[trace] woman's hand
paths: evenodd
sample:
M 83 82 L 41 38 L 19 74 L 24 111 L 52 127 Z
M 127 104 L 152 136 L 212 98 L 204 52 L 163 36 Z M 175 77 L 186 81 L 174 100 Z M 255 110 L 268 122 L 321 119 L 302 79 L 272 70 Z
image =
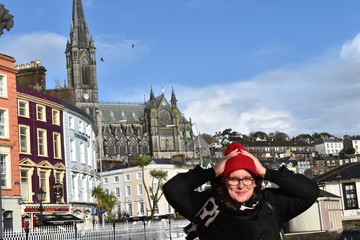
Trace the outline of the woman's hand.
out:
M 253 159 L 257 171 L 261 177 L 264 177 L 266 172 L 266 169 L 257 158 L 250 153 L 246 151 L 241 151 L 241 155 L 242 154 L 251 158 L 252 159 Z
M 238 149 L 236 149 L 234 150 L 224 157 L 214 168 L 216 176 L 217 177 L 221 175 L 223 173 L 225 166 L 227 160 L 239 154 L 240 153 Z

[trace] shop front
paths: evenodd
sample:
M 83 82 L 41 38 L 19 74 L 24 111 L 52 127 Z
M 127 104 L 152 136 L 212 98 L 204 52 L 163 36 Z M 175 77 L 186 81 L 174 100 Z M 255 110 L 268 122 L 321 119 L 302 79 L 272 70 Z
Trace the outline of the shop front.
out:
M 70 213 L 70 205 L 60 205 L 56 204 L 52 205 L 43 205 L 41 209 L 39 204 L 29 204 L 24 206 L 23 215 L 23 227 L 25 227 L 25 221 L 29 222 L 29 227 L 33 229 L 34 227 L 43 226 L 64 225 L 68 225 L 76 223 L 82 223 L 83 220 L 75 216 Z

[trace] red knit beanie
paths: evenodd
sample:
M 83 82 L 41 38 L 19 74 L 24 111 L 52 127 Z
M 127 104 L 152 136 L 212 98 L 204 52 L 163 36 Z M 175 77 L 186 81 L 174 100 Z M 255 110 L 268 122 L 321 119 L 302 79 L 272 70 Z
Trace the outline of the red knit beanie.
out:
M 256 169 L 256 167 L 254 161 L 249 157 L 242 154 L 239 154 L 235 156 L 227 160 L 227 161 L 225 165 L 224 171 L 222 175 L 222 182 L 224 182 L 227 176 L 232 172 L 237 170 L 244 169 L 249 171 L 258 176 L 259 175 Z M 242 150 L 246 150 L 241 144 L 237 142 L 232 142 L 227 148 L 224 152 L 225 155 L 227 155 L 232 151 L 238 148 L 240 153 Z

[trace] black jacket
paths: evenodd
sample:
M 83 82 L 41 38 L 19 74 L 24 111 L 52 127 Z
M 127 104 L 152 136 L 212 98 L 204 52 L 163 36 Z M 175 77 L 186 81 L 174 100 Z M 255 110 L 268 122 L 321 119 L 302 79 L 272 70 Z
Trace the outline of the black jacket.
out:
M 285 222 L 300 214 L 310 207 L 316 200 L 319 194 L 319 189 L 315 182 L 300 174 L 294 174 L 284 167 L 276 171 L 267 169 L 264 179 L 276 184 L 281 187 L 276 189 L 272 188 L 262 190 L 262 197 L 258 207 L 248 215 L 244 216 L 234 215 L 221 210 L 214 221 L 207 227 L 203 228 L 199 233 L 201 240 L 240 240 L 265 239 L 276 240 L 280 239 L 279 234 L 281 223 Z M 189 220 L 192 221 L 207 200 L 211 197 L 211 193 L 207 191 L 203 192 L 194 191 L 195 189 L 207 182 L 215 179 L 215 172 L 213 168 L 207 169 L 203 169 L 199 166 L 185 173 L 181 173 L 172 178 L 164 185 L 163 190 L 166 198 L 171 205 L 176 211 Z M 274 208 L 272 209 L 266 201 Z

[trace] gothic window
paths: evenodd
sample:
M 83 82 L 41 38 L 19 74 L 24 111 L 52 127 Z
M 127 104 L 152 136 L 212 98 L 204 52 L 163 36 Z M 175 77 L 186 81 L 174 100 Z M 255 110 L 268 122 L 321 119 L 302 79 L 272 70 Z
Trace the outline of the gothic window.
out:
M 126 143 L 123 141 L 121 141 L 120 144 L 120 153 L 121 155 L 125 155 L 127 153 L 126 148 Z
M 166 150 L 166 141 L 165 140 L 161 140 L 160 145 L 160 149 L 162 150 Z
M 130 152 L 132 154 L 137 154 L 138 153 L 137 149 L 137 145 L 135 141 L 133 141 L 132 143 L 131 141 Z
M 90 66 L 87 64 L 89 64 L 86 58 L 82 58 L 81 65 L 81 70 L 82 84 L 86 85 L 90 85 L 91 84 L 90 75 Z
M 191 137 L 191 133 L 190 130 L 186 130 L 185 133 L 185 137 Z
M 107 154 L 112 155 L 116 153 L 116 150 L 115 145 L 113 141 L 109 141 L 108 143 L 107 150 Z
M 170 139 L 168 140 L 167 141 L 167 150 L 174 150 L 174 144 L 172 140 Z
M 144 142 L 142 146 L 142 153 L 147 154 L 149 153 L 149 146 L 147 142 Z
M 183 128 L 181 128 L 180 127 L 179 132 L 180 137 L 184 137 L 183 131 L 184 132 Z
M 171 123 L 171 115 L 169 111 L 165 110 L 161 110 L 160 112 L 159 110 L 158 117 L 158 122 L 160 126 L 164 126 L 172 124 Z

